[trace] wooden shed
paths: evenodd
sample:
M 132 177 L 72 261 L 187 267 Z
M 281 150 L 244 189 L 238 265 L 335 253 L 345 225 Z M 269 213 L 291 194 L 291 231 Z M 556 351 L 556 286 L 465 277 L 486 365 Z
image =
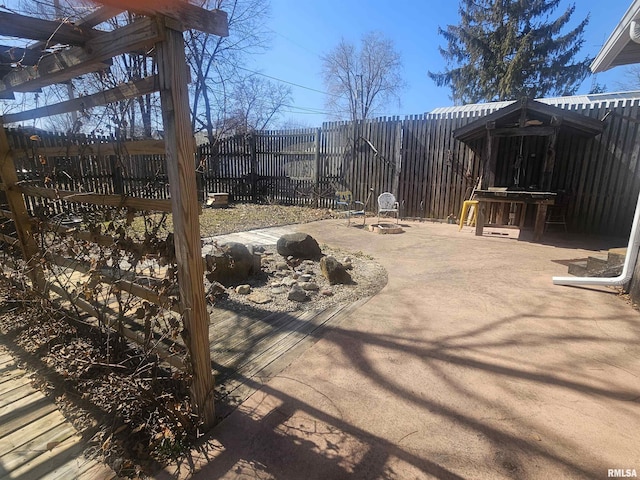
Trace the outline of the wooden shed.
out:
M 479 188 L 475 191 L 475 199 L 480 202 L 475 234 L 482 235 L 485 221 L 498 224 L 516 225 L 521 228 L 527 226 L 528 216 L 534 218 L 534 241 L 541 240 L 547 218 L 547 206 L 556 203 L 558 193 L 551 190 L 556 158 L 557 141 L 560 135 L 590 138 L 603 132 L 603 121 L 527 98 L 523 98 L 492 113 L 455 130 L 453 134 L 454 138 L 465 143 L 479 156 L 481 163 Z M 526 209 L 530 204 L 535 207 L 535 212 Z
M 482 159 L 483 163 L 481 188 L 496 187 L 505 187 L 515 190 L 548 191 L 551 187 L 551 180 L 554 170 L 556 157 L 555 153 L 558 136 L 562 134 L 589 138 L 601 134 L 604 122 L 587 116 L 530 99 L 524 98 L 455 130 L 454 138 L 468 144 Z

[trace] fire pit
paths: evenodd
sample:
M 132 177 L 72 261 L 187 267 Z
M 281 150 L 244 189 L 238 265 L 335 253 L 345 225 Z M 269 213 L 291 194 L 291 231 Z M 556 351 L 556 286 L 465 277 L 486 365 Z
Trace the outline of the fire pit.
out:
M 369 231 L 380 234 L 398 234 L 404 231 L 400 226 L 396 224 L 384 223 L 375 224 L 369 225 Z

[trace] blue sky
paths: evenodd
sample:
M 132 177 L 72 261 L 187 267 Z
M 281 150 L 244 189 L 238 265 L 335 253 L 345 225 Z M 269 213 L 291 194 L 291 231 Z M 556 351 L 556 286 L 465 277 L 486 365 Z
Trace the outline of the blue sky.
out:
M 440 71 L 446 66 L 437 48 L 445 45 L 443 38 L 437 34 L 439 26 L 458 23 L 458 2 L 454 0 L 397 0 L 393 2 L 377 0 L 325 0 L 312 2 L 296 0 L 271 0 L 271 17 L 269 28 L 274 32 L 271 51 L 255 57 L 251 68 L 270 76 L 319 91 L 324 90 L 320 72 L 320 56 L 330 50 L 343 38 L 357 44 L 363 33 L 374 30 L 380 31 L 395 42 L 396 49 L 401 54 L 404 66 L 404 75 L 409 87 L 402 93 L 401 106 L 391 104 L 385 116 L 425 113 L 437 107 L 452 105 L 447 88 L 437 87 L 427 75 L 427 70 Z M 572 18 L 574 25 L 590 13 L 590 20 L 585 33 L 585 41 L 580 58 L 596 55 L 630 5 L 632 0 L 575 0 L 576 10 Z M 318 126 L 329 117 L 319 112 L 325 111 L 323 93 L 293 86 L 293 108 L 287 108 L 286 118 L 309 127 Z M 625 67 L 618 67 L 597 76 L 598 83 L 606 85 L 609 92 L 621 90 L 617 83 L 624 80 Z M 579 93 L 588 93 L 592 82 L 591 77 L 584 82 Z M 554 16 L 573 2 L 563 0 Z

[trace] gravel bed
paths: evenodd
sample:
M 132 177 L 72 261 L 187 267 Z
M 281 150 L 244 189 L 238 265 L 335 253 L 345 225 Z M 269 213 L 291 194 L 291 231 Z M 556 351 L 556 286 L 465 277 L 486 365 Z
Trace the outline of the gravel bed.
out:
M 246 283 L 250 288 L 249 293 L 239 293 L 234 286 L 226 289 L 226 294 L 215 298 L 215 304 L 225 310 L 230 309 L 237 311 L 250 311 L 258 308 L 265 312 L 289 312 L 309 310 L 321 310 L 342 303 L 349 303 L 373 295 L 383 288 L 387 281 L 387 274 L 385 269 L 371 257 L 360 252 L 349 252 L 321 245 L 322 254 L 332 256 L 344 264 L 349 264 L 353 267 L 349 270 L 353 283 L 331 285 L 321 272 L 319 261 L 306 260 L 297 265 L 290 263 L 284 269 L 285 258 L 277 253 L 275 246 L 266 246 L 262 256 L 262 272 L 250 278 Z M 313 284 L 317 287 L 306 290 L 307 299 L 303 301 L 288 300 L 288 294 L 294 283 L 303 286 Z M 206 288 L 211 289 L 211 283 Z

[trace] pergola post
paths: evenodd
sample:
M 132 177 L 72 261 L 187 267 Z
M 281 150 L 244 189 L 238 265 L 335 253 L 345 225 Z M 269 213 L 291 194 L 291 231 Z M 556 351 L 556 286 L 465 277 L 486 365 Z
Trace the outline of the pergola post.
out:
M 23 195 L 17 187 L 18 179 L 13 158 L 13 155 L 1 117 L 0 118 L 0 180 L 4 186 L 7 202 L 12 213 L 17 235 L 24 259 L 28 267 L 33 289 L 45 295 L 48 294 L 45 280 L 41 265 L 38 262 L 40 256 L 39 249 L 36 243 Z
M 164 27 L 165 39 L 156 44 L 158 69 L 165 136 L 167 170 L 170 186 L 174 231 L 175 250 L 178 270 L 179 288 L 183 317 L 184 339 L 191 361 L 192 382 L 190 388 L 193 403 L 205 429 L 212 427 L 215 419 L 214 402 L 214 381 L 212 373 L 209 340 L 209 321 L 205 300 L 199 219 L 199 208 L 195 168 L 195 143 L 191 128 L 188 91 L 188 67 L 186 62 L 184 40 L 181 32 Z

